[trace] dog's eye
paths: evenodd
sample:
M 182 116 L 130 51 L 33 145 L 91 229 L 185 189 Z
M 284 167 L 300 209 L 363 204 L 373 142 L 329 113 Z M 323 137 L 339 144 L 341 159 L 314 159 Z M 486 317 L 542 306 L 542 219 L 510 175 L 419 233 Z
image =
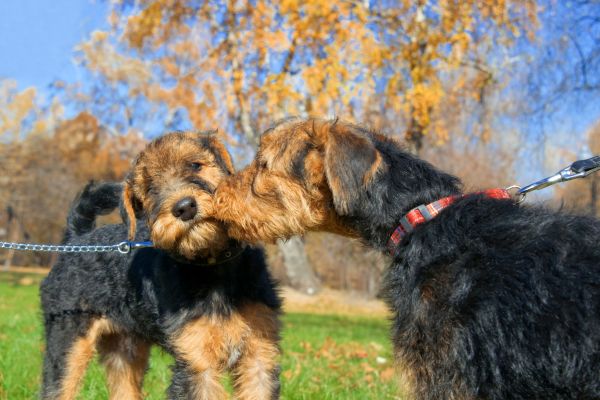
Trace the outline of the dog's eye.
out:
M 191 169 L 195 171 L 199 171 L 202 167 L 203 165 L 201 163 L 197 162 L 191 162 L 190 165 Z

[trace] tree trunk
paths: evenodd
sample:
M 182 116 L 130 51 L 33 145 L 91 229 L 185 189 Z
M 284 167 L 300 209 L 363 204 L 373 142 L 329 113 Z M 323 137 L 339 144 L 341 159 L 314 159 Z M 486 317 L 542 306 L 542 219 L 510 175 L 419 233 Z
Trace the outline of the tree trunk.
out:
M 14 256 L 15 251 L 14 249 L 10 249 L 8 250 L 7 250 L 3 265 L 4 269 L 4 271 L 8 271 L 12 265 L 12 261 Z
M 420 123 L 413 117 L 412 117 L 407 131 L 405 136 L 408 149 L 412 154 L 417 156 L 420 154 L 423 144 L 424 130 Z
M 20 227 L 13 209 L 10 205 L 6 207 L 6 216 L 7 214 L 6 223 L 7 226 L 6 230 L 7 242 L 17 242 L 21 233 L 19 229 Z M 14 257 L 15 251 L 14 249 L 10 249 L 6 252 L 3 264 L 5 272 L 12 266 L 12 262 Z
M 307 294 L 312 295 L 317 293 L 321 288 L 321 284 L 319 279 L 314 272 L 312 266 L 308 260 L 305 248 L 304 243 L 300 237 L 295 236 L 286 241 L 280 240 L 277 243 L 279 249 L 282 253 L 284 266 L 288 278 L 292 287 Z
M 276 243 L 283 256 L 283 262 L 286 274 L 292 287 L 307 294 L 312 295 L 318 292 L 321 286 L 320 281 L 315 274 L 306 254 L 304 243 L 300 237 L 293 237 L 285 242 L 281 240 Z M 232 64 L 233 71 L 239 71 L 234 80 L 233 84 L 239 106 L 239 121 L 244 134 L 252 143 L 258 143 L 259 134 L 251 123 L 251 116 L 242 91 L 243 85 L 241 81 L 243 74 L 242 64 L 234 57 Z
M 592 174 L 591 179 L 591 190 L 590 211 L 591 215 L 596 216 L 597 214 L 597 201 L 598 195 L 597 190 L 597 178 L 595 174 Z
M 428 63 L 425 57 L 428 45 L 428 27 L 425 14 L 426 0 L 418 0 L 415 21 L 418 27 L 415 36 L 411 38 L 411 42 L 418 43 L 418 53 L 416 58 L 410 61 L 411 76 L 415 70 L 424 68 Z M 422 149 L 425 130 L 426 126 L 423 126 L 422 122 L 416 118 L 415 113 L 414 104 L 411 104 L 410 111 L 410 120 L 406 134 L 406 140 L 409 151 L 414 155 L 418 156 Z M 426 82 L 426 79 L 421 76 L 413 82 L 414 85 Z

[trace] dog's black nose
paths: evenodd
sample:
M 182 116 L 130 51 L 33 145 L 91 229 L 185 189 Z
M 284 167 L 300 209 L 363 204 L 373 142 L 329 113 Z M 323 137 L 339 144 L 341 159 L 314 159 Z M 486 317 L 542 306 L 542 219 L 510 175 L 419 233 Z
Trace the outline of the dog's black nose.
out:
M 180 219 L 183 221 L 188 221 L 194 218 L 197 212 L 197 205 L 195 199 L 192 197 L 185 197 L 177 202 L 172 209 L 172 213 L 175 217 Z

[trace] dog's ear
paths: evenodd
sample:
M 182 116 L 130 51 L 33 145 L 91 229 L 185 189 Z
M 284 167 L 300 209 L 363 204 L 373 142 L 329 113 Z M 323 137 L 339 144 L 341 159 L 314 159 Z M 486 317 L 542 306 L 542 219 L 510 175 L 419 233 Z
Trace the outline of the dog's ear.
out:
M 351 215 L 357 212 L 361 206 L 360 201 L 378 173 L 385 168 L 385 164 L 380 153 L 375 147 L 369 134 L 358 127 L 344 122 L 335 121 L 325 125 L 321 132 L 321 138 L 323 145 L 325 174 L 332 194 L 334 206 L 338 215 Z
M 136 196 L 133 190 L 131 181 L 128 177 L 123 186 L 123 194 L 122 198 L 123 204 L 122 212 L 121 212 L 124 223 L 128 224 L 128 239 L 132 242 L 135 238 L 137 223 L 137 218 L 141 216 L 142 212 L 142 205 L 140 201 Z
M 214 153 L 217 163 L 223 167 L 230 175 L 234 175 L 235 171 L 230 153 L 222 142 L 218 138 L 216 130 L 215 133 L 210 136 L 210 143 L 209 147 Z
M 231 156 L 224 144 L 219 139 L 218 134 L 219 136 L 218 130 L 201 133 L 196 133 L 196 140 L 204 147 L 210 150 L 214 156 L 217 164 L 229 175 L 233 175 L 235 172 Z

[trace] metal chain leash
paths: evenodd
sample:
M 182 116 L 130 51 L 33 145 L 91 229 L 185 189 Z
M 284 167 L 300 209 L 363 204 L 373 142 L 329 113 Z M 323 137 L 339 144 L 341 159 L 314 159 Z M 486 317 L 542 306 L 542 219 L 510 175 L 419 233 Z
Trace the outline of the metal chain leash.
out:
M 106 252 L 118 252 L 124 254 L 126 254 L 135 249 L 147 247 L 153 247 L 153 243 L 148 241 L 142 242 L 133 242 L 125 241 L 112 245 L 60 245 L 40 244 L 18 243 L 4 242 L 0 241 L 0 249 L 12 249 L 22 251 L 60 252 L 71 253 L 88 253 L 93 252 L 97 253 Z

